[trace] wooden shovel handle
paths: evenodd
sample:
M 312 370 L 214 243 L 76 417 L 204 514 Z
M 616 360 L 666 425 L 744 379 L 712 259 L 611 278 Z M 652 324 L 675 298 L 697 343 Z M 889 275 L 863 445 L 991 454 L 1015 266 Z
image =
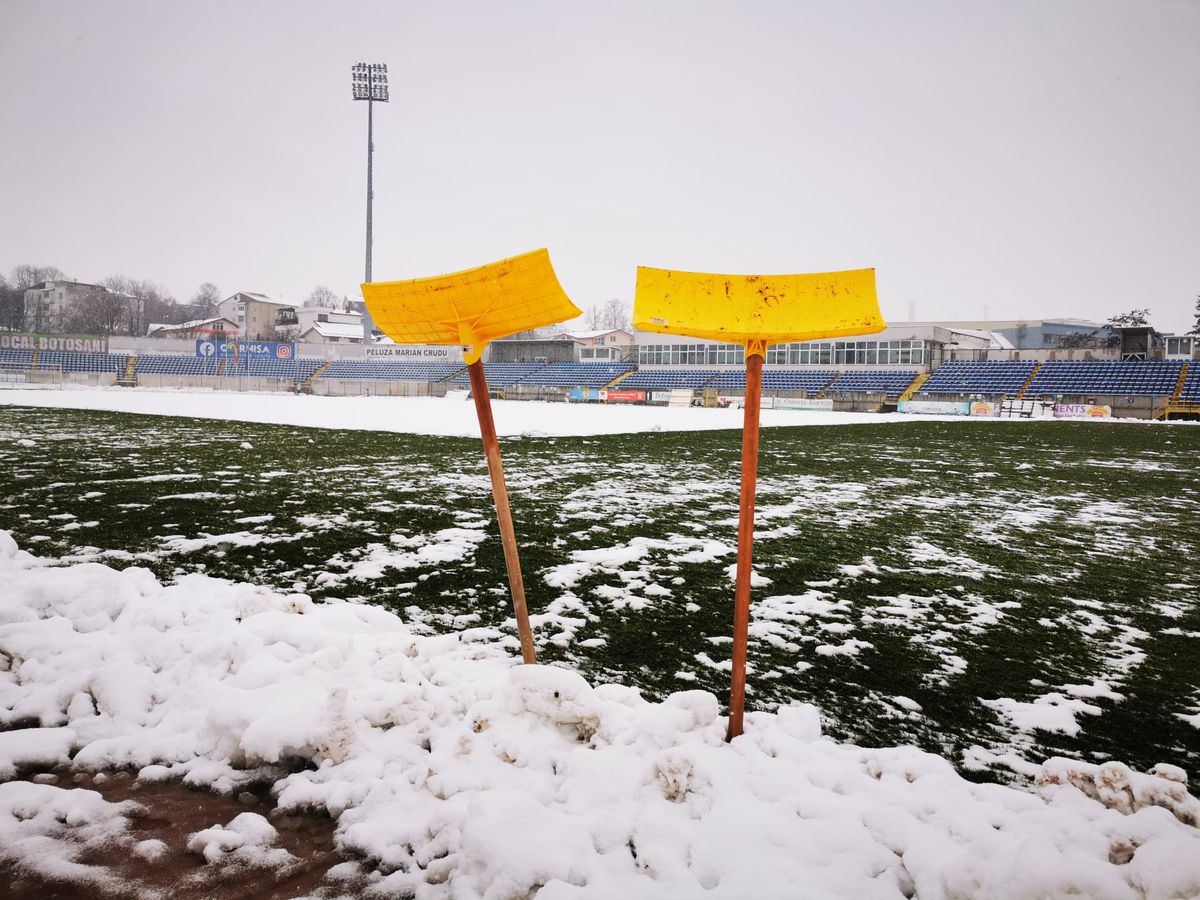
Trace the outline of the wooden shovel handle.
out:
M 477 360 L 468 366 L 471 387 L 479 421 L 490 478 L 520 641 L 523 662 L 530 665 L 537 661 L 526 602 L 515 533 L 486 380 L 482 362 Z
M 755 353 L 746 357 L 746 374 L 737 555 L 731 690 L 730 695 L 727 741 L 742 734 L 745 692 L 750 595 L 758 455 L 763 355 Z

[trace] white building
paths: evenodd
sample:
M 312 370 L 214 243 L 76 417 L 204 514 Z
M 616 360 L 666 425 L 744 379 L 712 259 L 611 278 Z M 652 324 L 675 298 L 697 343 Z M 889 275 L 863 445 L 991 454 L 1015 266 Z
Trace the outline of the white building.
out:
M 24 327 L 31 332 L 59 332 L 65 329 L 71 317 L 74 304 L 100 293 L 107 293 L 107 289 L 100 285 L 60 280 L 44 282 L 28 289 L 24 293 Z
M 814 368 L 915 369 L 928 372 L 930 365 L 943 362 L 948 346 L 984 354 L 992 347 L 992 341 L 986 337 L 954 332 L 933 326 L 910 327 L 901 325 L 888 328 L 877 334 L 831 340 L 776 344 L 768 348 L 765 360 L 766 366 L 793 369 Z M 672 367 L 703 368 L 716 370 L 741 368 L 746 363 L 742 345 L 639 331 L 636 335 L 637 362 L 641 370 Z
M 238 327 L 236 321 L 218 316 L 175 324 L 152 323 L 148 326 L 147 337 L 186 339 L 208 339 L 236 336 Z
M 586 331 L 562 331 L 553 335 L 552 340 L 570 340 L 576 343 L 576 360 L 584 362 L 618 362 L 631 357 L 636 341 L 635 336 L 632 332 L 621 329 L 602 329 Z
M 344 311 L 321 306 L 301 306 L 296 311 L 297 324 L 294 328 L 295 339 L 308 343 L 363 343 L 363 322 L 361 313 L 354 311 Z
M 249 340 L 270 341 L 287 340 L 286 335 L 298 325 L 297 304 L 272 299 L 265 294 L 250 292 L 239 292 L 217 304 L 219 316 L 237 323 L 237 337 Z

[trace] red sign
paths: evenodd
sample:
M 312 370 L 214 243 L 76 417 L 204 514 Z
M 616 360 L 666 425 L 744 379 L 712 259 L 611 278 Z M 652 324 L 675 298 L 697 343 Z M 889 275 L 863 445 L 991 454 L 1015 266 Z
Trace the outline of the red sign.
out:
M 610 390 L 606 391 L 606 398 L 607 402 L 645 402 L 646 391 L 641 390 Z

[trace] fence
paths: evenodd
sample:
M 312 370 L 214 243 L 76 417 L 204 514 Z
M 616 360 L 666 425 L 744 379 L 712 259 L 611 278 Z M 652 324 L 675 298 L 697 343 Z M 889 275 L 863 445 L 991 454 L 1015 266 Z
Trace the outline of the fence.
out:
M 0 363 L 0 389 L 62 389 L 64 381 L 62 366 L 41 366 L 35 371 L 27 367 L 9 363 Z

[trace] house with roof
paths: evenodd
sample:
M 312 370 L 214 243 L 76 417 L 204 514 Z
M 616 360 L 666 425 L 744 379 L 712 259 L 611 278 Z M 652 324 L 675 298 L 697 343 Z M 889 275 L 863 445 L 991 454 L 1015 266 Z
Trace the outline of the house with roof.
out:
M 362 344 L 364 340 L 362 314 L 356 311 L 345 311 L 316 306 L 303 306 L 296 311 L 298 322 L 296 329 L 297 340 L 306 343 L 328 344 L 333 343 L 347 343 Z
M 299 323 L 296 313 L 299 304 L 274 299 L 262 293 L 250 292 L 239 292 L 221 301 L 217 307 L 219 316 L 235 322 L 237 327 L 236 336 L 244 339 L 266 341 L 287 340 L 286 334 Z
M 634 353 L 635 338 L 632 332 L 621 329 L 580 330 L 555 333 L 552 339 L 556 341 L 569 340 L 576 344 L 576 356 L 579 361 L 588 362 L 598 361 L 603 362 L 624 360 Z
M 186 339 L 209 339 L 229 337 L 237 335 L 238 324 L 233 320 L 221 316 L 217 316 L 175 324 L 152 323 L 148 326 L 147 337 Z

